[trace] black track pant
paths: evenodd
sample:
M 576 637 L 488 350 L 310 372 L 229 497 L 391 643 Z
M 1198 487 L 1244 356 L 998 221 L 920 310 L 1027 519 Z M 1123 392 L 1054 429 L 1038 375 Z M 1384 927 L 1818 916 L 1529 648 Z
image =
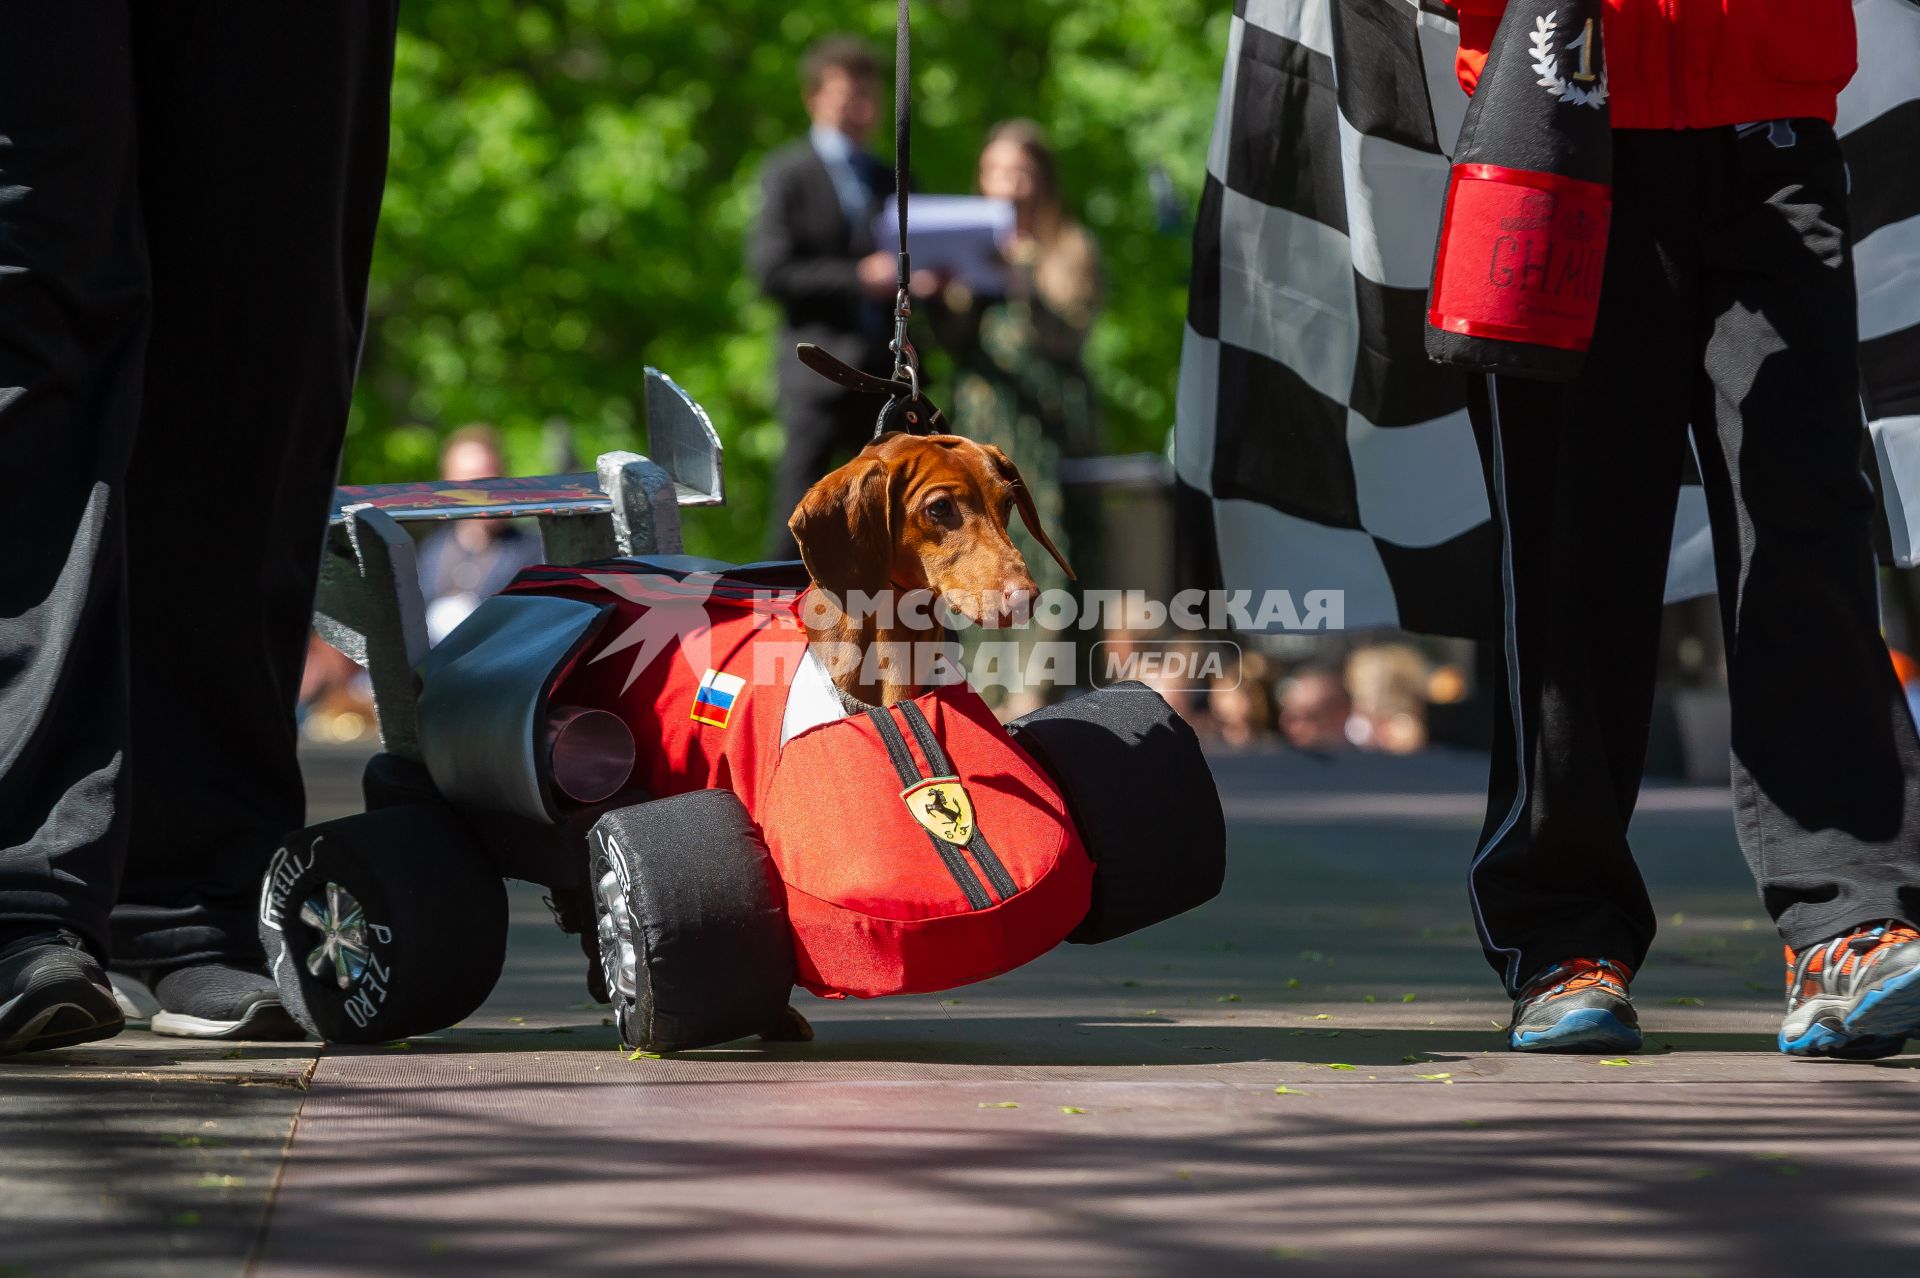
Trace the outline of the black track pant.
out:
M 1920 919 L 1920 746 L 1880 635 L 1870 539 L 1875 497 L 1861 469 L 1863 428 L 1857 397 L 1856 314 L 1843 162 L 1831 127 L 1801 119 L 1775 128 L 1616 132 L 1616 207 L 1597 336 L 1582 378 L 1564 388 L 1503 378 L 1476 386 L 1472 412 L 1488 461 L 1490 492 L 1504 539 L 1505 659 L 1486 820 L 1469 881 L 1483 946 L 1511 992 L 1546 964 L 1581 955 L 1641 964 L 1655 933 L 1655 916 L 1626 841 L 1647 747 L 1665 574 L 1690 430 L 1711 516 L 1731 687 L 1734 801 L 1739 839 L 1766 906 L 1789 945 L 1802 946 L 1872 919 Z
M 363 330 L 367 273 L 384 175 L 395 11 L 390 3 L 90 2 L 0 8 L 0 564 L 0 936 L 63 924 L 132 966 L 259 954 L 252 913 L 264 864 L 279 837 L 304 817 L 293 718 L 322 535 Z
M 871 440 L 883 401 L 872 396 L 849 394 L 814 400 L 782 397 L 781 416 L 785 437 L 783 452 L 774 471 L 767 553 L 770 559 L 798 559 L 798 550 L 786 525 L 797 505 L 816 482 L 858 452 Z

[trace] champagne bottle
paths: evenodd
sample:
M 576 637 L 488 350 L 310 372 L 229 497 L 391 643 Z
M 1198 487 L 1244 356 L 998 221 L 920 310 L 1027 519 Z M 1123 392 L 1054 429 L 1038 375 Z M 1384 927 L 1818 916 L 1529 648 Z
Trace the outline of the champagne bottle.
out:
M 1510 0 L 1495 34 L 1456 148 L 1436 253 L 1425 343 L 1431 359 L 1477 371 L 1552 381 L 1569 381 L 1578 374 L 1591 341 L 1601 293 L 1611 208 L 1611 142 L 1601 0 Z

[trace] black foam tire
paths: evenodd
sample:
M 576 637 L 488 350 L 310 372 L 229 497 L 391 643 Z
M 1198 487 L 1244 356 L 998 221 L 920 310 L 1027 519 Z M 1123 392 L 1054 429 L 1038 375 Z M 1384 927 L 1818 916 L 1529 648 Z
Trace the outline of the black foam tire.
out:
M 742 1038 L 775 1026 L 784 1012 L 795 978 L 793 944 L 777 873 L 762 838 L 738 798 L 726 790 L 704 790 L 621 808 L 601 817 L 588 836 L 602 968 L 624 1044 L 655 1051 L 687 1050 Z
M 1007 725 L 1013 736 L 1058 785 L 1095 867 L 1092 904 L 1086 919 L 1066 938 L 1073 943 L 1096 943 L 1114 939 L 1192 909 L 1218 894 L 1225 874 L 1225 824 L 1217 789 L 1196 735 L 1163 698 L 1139 681 L 1126 681 L 1038 710 Z
M 505 887 L 491 863 L 450 811 L 438 805 L 418 804 L 389 807 L 313 826 L 288 837 L 271 862 L 262 891 L 259 930 L 286 1009 L 306 1029 L 329 1043 L 377 1043 L 428 1033 L 456 1023 L 477 1009 L 496 984 L 505 956 L 508 915 Z

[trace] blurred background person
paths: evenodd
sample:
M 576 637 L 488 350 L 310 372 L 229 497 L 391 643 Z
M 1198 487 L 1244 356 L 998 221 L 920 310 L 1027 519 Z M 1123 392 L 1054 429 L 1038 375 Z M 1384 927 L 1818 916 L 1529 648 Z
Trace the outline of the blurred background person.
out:
M 875 398 L 851 393 L 803 367 L 794 353 L 797 343 L 813 342 L 849 364 L 882 376 L 890 372 L 891 303 L 896 293 L 897 259 L 876 251 L 872 224 L 882 202 L 894 192 L 893 172 L 865 149 L 878 117 L 879 65 L 869 45 L 849 36 L 832 36 L 813 44 L 801 60 L 805 106 L 812 123 L 808 135 L 770 154 L 762 171 L 762 208 L 749 245 L 750 268 L 762 292 L 780 306 L 784 320 L 777 336 L 777 411 L 786 439 L 774 476 L 770 514 L 769 553 L 776 558 L 797 557 L 785 524 L 808 487 L 870 438 L 880 408 Z
M 467 519 L 446 522 L 420 542 L 417 554 L 419 578 L 426 601 L 426 621 L 430 643 L 438 643 L 478 607 L 480 602 L 503 589 L 520 570 L 541 561 L 541 540 L 513 520 Z M 505 462 L 498 430 L 489 424 L 474 423 L 453 432 L 442 449 L 440 470 L 442 480 L 473 481 L 503 475 Z
M 1015 211 L 1015 229 L 1004 250 L 1008 265 L 1005 297 L 976 296 L 957 282 L 948 286 L 934 317 L 936 336 L 956 367 L 948 409 L 956 432 L 1002 449 L 1019 468 L 1045 526 L 1084 582 L 1098 573 L 1098 508 L 1075 500 L 1060 482 L 1060 459 L 1095 455 L 1103 451 L 1097 398 L 1081 356 L 1101 301 L 1100 260 L 1094 239 L 1069 212 L 1046 135 L 1034 121 L 1014 119 L 991 129 L 978 164 L 977 190 L 984 197 L 1011 202 Z M 1067 588 L 1067 577 L 1023 527 L 1014 526 L 1012 536 L 1042 590 Z M 1022 686 L 1008 696 L 1004 713 L 1016 715 L 1043 702 L 1048 689 Z M 1035 643 L 1049 636 L 1029 628 L 1023 642 Z
M 1359 748 L 1394 754 L 1413 754 L 1427 745 L 1426 708 L 1432 666 L 1428 659 L 1408 643 L 1377 643 L 1360 648 L 1347 657 L 1345 682 L 1354 707 L 1347 734 Z
M 1273 663 L 1263 654 L 1256 651 L 1243 651 L 1232 669 L 1213 679 L 1208 696 L 1208 708 L 1222 744 L 1235 748 L 1250 747 L 1274 729 L 1276 712 L 1271 689 Z
M 1318 753 L 1332 753 L 1349 749 L 1348 725 L 1353 713 L 1353 702 L 1339 672 L 1323 667 L 1306 667 L 1293 675 L 1281 685 L 1279 704 L 1279 724 L 1283 736 L 1296 749 Z

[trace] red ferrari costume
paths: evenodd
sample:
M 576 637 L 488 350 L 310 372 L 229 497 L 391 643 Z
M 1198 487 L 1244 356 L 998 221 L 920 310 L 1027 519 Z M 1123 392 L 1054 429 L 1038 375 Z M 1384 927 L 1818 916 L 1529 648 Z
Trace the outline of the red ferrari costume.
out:
M 557 595 L 615 607 L 615 614 L 553 689 L 552 702 L 619 713 L 643 749 L 632 780 L 658 798 L 709 788 L 731 789 L 760 828 L 785 889 L 801 985 L 822 996 L 873 996 L 945 989 L 1010 971 L 1052 948 L 1088 914 L 1093 868 L 1057 788 L 965 684 L 937 687 L 910 702 L 791 728 L 788 702 L 807 655 L 807 638 L 797 613 L 805 575 L 789 567 L 725 575 L 670 573 L 649 565 L 612 563 L 582 568 L 533 568 L 506 592 Z
M 1855 72 L 1858 47 L 1849 0 L 1607 0 L 1607 38 L 1613 126 L 1618 129 L 1698 129 L 1786 117 L 1835 119 L 1836 97 Z M 1461 18 L 1458 70 L 1464 88 L 1473 90 L 1507 0 L 1453 0 Z

